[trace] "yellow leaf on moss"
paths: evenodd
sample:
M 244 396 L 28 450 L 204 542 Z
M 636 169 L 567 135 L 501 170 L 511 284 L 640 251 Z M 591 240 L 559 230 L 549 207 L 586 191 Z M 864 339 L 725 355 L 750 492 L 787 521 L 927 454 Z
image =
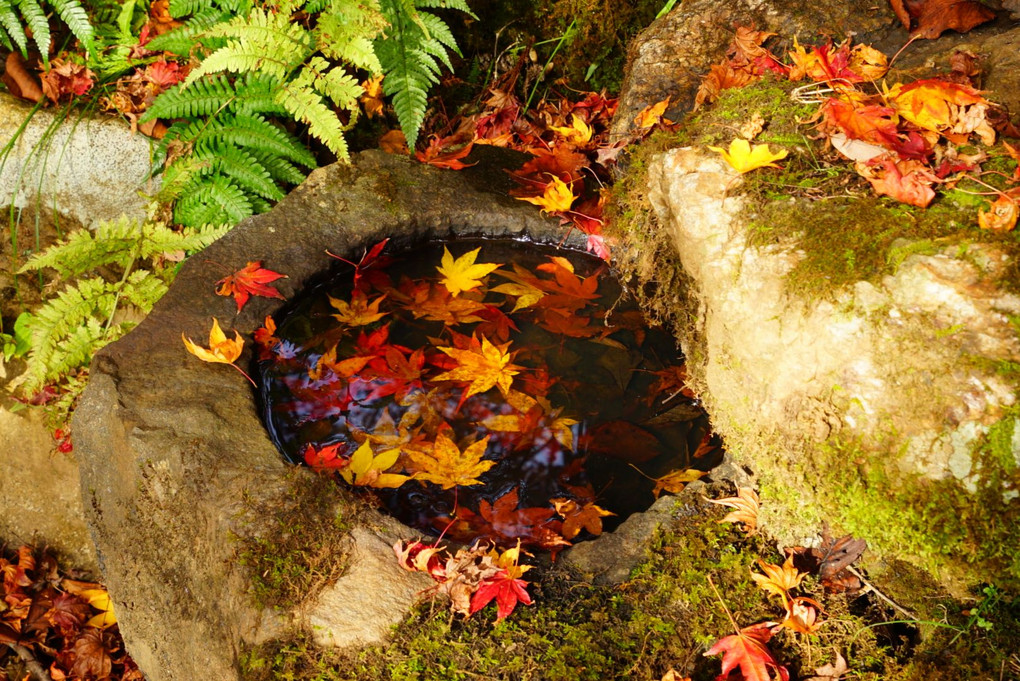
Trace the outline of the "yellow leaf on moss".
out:
M 462 292 L 471 290 L 482 285 L 481 279 L 501 266 L 496 263 L 474 264 L 480 251 L 480 247 L 473 250 L 455 259 L 446 247 L 444 247 L 444 254 L 441 260 L 441 264 L 437 269 L 443 277 L 441 281 L 448 291 L 455 296 Z
M 196 344 L 182 333 L 182 338 L 187 350 L 201 360 L 206 362 L 232 364 L 239 358 L 243 350 L 244 342 L 239 333 L 235 331 L 235 339 L 227 339 L 219 325 L 218 320 L 214 318 L 209 338 L 209 348 L 207 349 Z
M 758 564 L 765 574 L 751 573 L 752 578 L 764 591 L 779 596 L 786 603 L 789 596 L 789 591 L 799 586 L 805 574 L 800 572 L 793 564 L 793 556 L 789 555 L 782 566 L 767 563 L 758 559 Z
M 785 149 L 775 152 L 770 151 L 767 144 L 759 144 L 752 147 L 746 139 L 736 137 L 731 143 L 728 151 L 718 147 L 707 147 L 712 151 L 720 153 L 729 165 L 742 174 L 761 167 L 779 167 L 773 162 L 785 158 L 788 153 Z

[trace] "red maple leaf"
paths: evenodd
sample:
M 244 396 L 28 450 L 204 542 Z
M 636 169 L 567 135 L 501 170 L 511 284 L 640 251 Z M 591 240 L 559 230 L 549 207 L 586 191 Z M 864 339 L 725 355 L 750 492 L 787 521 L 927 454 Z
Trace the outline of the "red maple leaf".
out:
M 528 583 L 522 579 L 513 577 L 511 572 L 505 569 L 491 577 L 481 582 L 471 599 L 470 614 L 474 614 L 486 606 L 495 598 L 497 605 L 497 621 L 509 616 L 514 610 L 518 603 L 529 605 L 533 602 L 526 589 Z
M 287 278 L 283 274 L 262 268 L 262 261 L 250 262 L 243 268 L 216 282 L 217 286 L 216 293 L 223 296 L 233 296 L 239 313 L 252 295 L 281 299 L 285 297 L 277 290 L 267 284 L 282 278 Z
M 327 255 L 350 265 L 354 268 L 353 284 L 355 292 L 366 293 L 369 288 L 379 289 L 389 285 L 390 281 L 389 276 L 383 270 L 392 260 L 388 257 L 382 257 L 381 253 L 390 238 L 386 238 L 376 244 L 366 251 L 360 260 L 356 263 L 342 257 L 326 251 Z
M 723 653 L 721 673 L 716 681 L 726 681 L 731 671 L 739 667 L 740 672 L 746 681 L 773 681 L 769 669 L 775 670 L 782 681 L 787 681 L 789 677 L 788 670 L 776 661 L 767 645 L 772 635 L 773 622 L 764 622 L 742 629 L 739 633 L 727 636 L 717 642 L 704 656 L 711 656 Z
M 473 141 L 468 141 L 465 145 L 463 137 L 457 134 L 442 138 L 434 135 L 425 151 L 418 151 L 415 156 L 419 161 L 436 167 L 454 170 L 460 170 L 476 164 L 465 164 L 460 160 L 468 155 L 473 147 Z M 458 149 L 456 148 L 458 144 L 463 145 Z
M 316 470 L 325 470 L 345 468 L 348 464 L 348 460 L 339 456 L 341 446 L 346 449 L 345 443 L 339 442 L 316 449 L 313 445 L 308 444 L 304 452 L 304 459 L 307 465 Z

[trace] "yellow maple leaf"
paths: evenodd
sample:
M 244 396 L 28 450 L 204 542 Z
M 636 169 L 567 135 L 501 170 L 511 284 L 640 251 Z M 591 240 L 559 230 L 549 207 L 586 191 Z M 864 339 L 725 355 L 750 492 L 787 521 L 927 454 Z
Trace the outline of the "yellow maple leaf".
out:
M 550 126 L 550 129 L 563 137 L 566 141 L 576 145 L 580 145 L 585 144 L 590 141 L 593 133 L 592 128 L 586 124 L 584 120 L 575 114 L 571 115 L 572 120 L 570 126 Z
M 780 167 L 772 162 L 786 157 L 788 153 L 785 149 L 774 153 L 770 151 L 767 144 L 758 144 L 752 148 L 747 140 L 739 137 L 732 141 L 728 150 L 717 147 L 708 146 L 710 150 L 720 153 L 729 165 L 742 174 L 761 167 Z
M 465 349 L 450 347 L 437 347 L 440 351 L 458 361 L 458 367 L 436 376 L 434 381 L 457 381 L 469 383 L 460 402 L 472 395 L 482 393 L 496 386 L 505 397 L 508 393 L 514 377 L 523 368 L 510 362 L 514 353 L 508 352 L 509 342 L 501 345 L 495 345 L 483 336 L 480 345 L 476 337 L 472 342 L 472 347 Z
M 357 291 L 350 302 L 328 296 L 331 306 L 338 310 L 338 314 L 332 316 L 343 324 L 353 327 L 368 325 L 384 317 L 387 313 L 379 311 L 379 306 L 386 297 L 385 293 L 369 303 L 366 295 Z
M 505 570 L 508 574 L 508 579 L 518 579 L 527 571 L 534 567 L 530 565 L 520 565 L 519 562 L 521 551 L 521 542 L 519 538 L 516 546 L 500 553 L 498 549 L 494 547 L 487 554 L 493 561 L 496 567 Z M 531 555 L 526 552 L 525 555 Z
M 988 102 L 968 86 L 937 80 L 922 80 L 903 85 L 898 83 L 883 93 L 887 102 L 900 116 L 921 128 L 942 133 L 957 123 L 964 106 L 976 105 L 987 106 Z M 984 118 L 982 109 L 981 121 L 975 123 L 980 123 Z
M 876 49 L 862 43 L 855 46 L 850 53 L 848 68 L 859 75 L 866 81 L 873 81 L 883 77 L 888 70 L 888 60 L 885 54 Z
M 213 318 L 213 324 L 210 332 L 208 349 L 199 346 L 182 334 L 182 339 L 188 351 L 203 361 L 215 363 L 233 364 L 241 355 L 244 342 L 239 333 L 235 331 L 235 336 L 233 340 L 227 338 L 218 323 L 217 319 Z
M 440 485 L 444 489 L 450 489 L 456 486 L 468 486 L 482 483 L 476 478 L 493 467 L 496 462 L 483 459 L 491 435 L 469 445 L 463 451 L 443 432 L 439 432 L 430 454 L 414 451 L 407 452 L 412 460 L 420 469 L 411 477 Z
M 686 484 L 707 475 L 707 471 L 701 471 L 693 469 L 674 471 L 658 478 L 654 478 L 655 486 L 653 490 L 653 496 L 657 499 L 663 491 L 675 494 L 683 490 Z
M 358 448 L 351 457 L 348 465 L 340 470 L 341 476 L 350 484 L 357 486 L 365 486 L 377 488 L 397 488 L 411 478 L 407 475 L 387 473 L 383 472 L 395 465 L 400 454 L 400 448 L 389 449 L 375 456 L 367 438 Z
M 519 283 L 510 283 L 502 284 L 491 289 L 491 291 L 517 297 L 514 307 L 511 311 L 511 314 L 520 310 L 525 309 L 534 305 L 546 295 L 546 292 L 539 289 L 529 283 L 523 281 Z
M 799 572 L 793 564 L 793 557 L 791 554 L 786 560 L 782 566 L 766 563 L 759 559 L 758 564 L 765 574 L 751 573 L 752 578 L 764 591 L 778 596 L 786 603 L 789 597 L 789 591 L 799 586 L 806 573 Z
M 480 251 L 480 247 L 473 250 L 455 259 L 444 245 L 444 254 L 441 260 L 441 264 L 437 269 L 443 277 L 441 281 L 448 291 L 454 296 L 481 286 L 481 278 L 496 270 L 501 265 L 493 263 L 474 264 Z
M 89 626 L 101 629 L 106 629 L 116 624 L 117 620 L 113 610 L 113 605 L 108 592 L 102 588 L 82 590 L 78 595 L 87 601 L 90 606 L 100 612 L 96 615 L 92 617 L 86 622 L 86 626 Z
M 716 500 L 708 500 L 712 503 L 730 507 L 736 509 L 725 516 L 720 522 L 742 523 L 748 536 L 755 533 L 757 526 L 757 517 L 760 504 L 759 498 L 753 489 L 740 487 L 737 491 L 737 496 Z
M 538 205 L 544 213 L 568 211 L 576 198 L 567 184 L 558 177 L 553 176 L 542 195 L 530 197 L 522 196 L 518 199 Z

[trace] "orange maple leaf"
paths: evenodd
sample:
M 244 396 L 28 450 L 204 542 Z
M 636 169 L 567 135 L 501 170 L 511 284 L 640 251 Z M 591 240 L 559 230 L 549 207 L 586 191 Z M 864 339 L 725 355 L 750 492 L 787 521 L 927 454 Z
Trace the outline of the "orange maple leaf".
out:
M 262 261 L 248 262 L 245 267 L 216 282 L 217 287 L 216 294 L 223 296 L 233 296 L 237 305 L 238 312 L 240 312 L 249 299 L 251 295 L 284 299 L 284 297 L 278 290 L 266 285 L 281 278 L 287 278 L 283 274 L 262 268 Z
M 444 489 L 450 489 L 456 486 L 469 486 L 483 483 L 477 477 L 492 468 L 496 462 L 483 459 L 491 435 L 470 444 L 462 451 L 446 434 L 446 428 L 438 434 L 430 454 L 411 450 L 406 452 L 419 469 L 412 477 L 440 485 Z
M 388 295 L 384 294 L 369 303 L 366 295 L 359 291 L 354 294 L 349 302 L 329 296 L 330 305 L 338 310 L 338 314 L 331 315 L 342 324 L 353 327 L 364 326 L 378 321 L 388 313 L 379 311 L 379 306 Z
M 767 563 L 759 559 L 758 564 L 765 574 L 751 573 L 752 579 L 766 592 L 779 596 L 785 604 L 789 599 L 789 591 L 799 586 L 806 573 L 801 573 L 793 564 L 793 557 L 791 553 L 782 566 Z
M 477 337 L 472 337 L 468 348 L 464 349 L 453 347 L 438 347 L 437 349 L 457 361 L 458 367 L 434 377 L 434 381 L 454 381 L 468 383 L 461 400 L 461 404 L 472 395 L 482 393 L 496 386 L 505 397 L 508 393 L 513 379 L 523 368 L 511 362 L 514 353 L 508 351 L 510 344 L 494 345 L 484 336 L 479 343 Z
M 988 106 L 988 102 L 973 87 L 934 79 L 914 81 L 906 85 L 896 84 L 884 94 L 887 101 L 900 116 L 921 128 L 940 133 L 944 133 L 955 126 L 959 120 L 962 108 L 974 105 Z
M 886 156 L 880 166 L 867 166 L 860 162 L 856 164 L 857 169 L 871 184 L 876 193 L 880 195 L 887 195 L 899 201 L 923 208 L 927 207 L 936 196 L 931 184 L 939 180 L 920 162 L 915 160 L 894 161 Z
M 182 333 L 182 339 L 188 351 L 203 361 L 213 363 L 233 364 L 241 355 L 244 342 L 237 330 L 233 340 L 228 339 L 214 317 L 209 337 L 209 348 L 207 349 L 196 344 Z
M 582 529 L 587 530 L 593 537 L 602 534 L 602 518 L 616 514 L 600 507 L 591 502 L 586 503 L 582 506 L 573 500 L 565 498 L 554 498 L 550 500 L 559 515 L 564 518 L 562 526 L 561 533 L 565 539 L 570 540 L 577 536 Z
M 766 644 L 771 639 L 773 622 L 764 622 L 743 629 L 736 634 L 727 636 L 717 642 L 704 656 L 711 656 L 723 653 L 721 674 L 719 678 L 726 678 L 732 670 L 738 667 L 745 681 L 773 681 L 769 669 L 775 670 L 782 681 L 787 681 L 789 677 L 788 670 L 777 662 Z
M 889 147 L 898 143 L 898 119 L 894 108 L 875 105 L 860 105 L 840 99 L 830 98 L 825 101 L 820 109 L 822 120 L 820 127 L 830 131 L 834 129 L 845 133 L 849 138 Z
M 979 208 L 978 215 L 979 226 L 983 229 L 1000 232 L 1009 232 L 1016 226 L 1018 215 L 1018 208 L 1017 201 L 1003 193 L 991 206 L 988 211 Z
M 436 167 L 454 170 L 460 170 L 477 164 L 466 164 L 459 160 L 469 155 L 473 147 L 473 141 L 469 141 L 458 149 L 450 150 L 459 143 L 463 143 L 463 139 L 456 135 L 443 138 L 436 136 L 432 137 L 428 146 L 425 150 L 416 152 L 415 156 L 419 161 Z
M 653 495 L 656 500 L 663 491 L 675 494 L 683 490 L 686 484 L 708 474 L 708 471 L 701 471 L 694 469 L 688 469 L 684 470 L 677 470 L 657 478 L 654 478 L 655 486 L 653 490 Z
M 760 503 L 758 495 L 750 488 L 738 488 L 736 497 L 732 497 L 716 500 L 708 500 L 712 503 L 730 507 L 736 509 L 725 516 L 720 522 L 742 523 L 748 536 L 755 533 L 757 526 L 757 519 Z
M 363 92 L 359 99 L 368 118 L 372 118 L 376 115 L 381 115 L 383 111 L 383 89 L 381 84 L 384 76 L 380 75 L 362 82 L 361 85 Z
M 817 621 L 818 614 L 821 609 L 820 603 L 806 597 L 798 597 L 786 602 L 787 614 L 780 626 L 801 633 L 812 634 L 817 631 L 821 623 Z
M 640 129 L 649 129 L 653 127 L 663 120 L 663 115 L 668 107 L 671 99 L 668 96 L 666 99 L 646 107 L 636 116 L 635 121 L 636 126 Z

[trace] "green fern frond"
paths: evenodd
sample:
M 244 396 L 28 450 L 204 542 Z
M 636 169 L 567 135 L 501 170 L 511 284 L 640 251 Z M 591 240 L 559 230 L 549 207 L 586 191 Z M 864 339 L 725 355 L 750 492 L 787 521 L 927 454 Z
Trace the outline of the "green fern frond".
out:
M 206 31 L 212 27 L 229 20 L 232 15 L 228 12 L 213 7 L 202 11 L 191 17 L 186 24 L 154 38 L 147 43 L 146 48 L 154 52 L 167 51 L 180 56 L 189 56 L 196 48 L 202 44 Z
M 51 34 L 47 18 L 41 6 L 34 0 L 17 0 L 19 8 L 26 24 L 26 28 L 29 29 L 46 66 L 48 66 L 48 57 L 51 39 Z
M 235 225 L 253 214 L 253 208 L 249 199 L 242 190 L 221 175 L 213 175 L 196 181 L 192 188 L 176 205 L 174 211 L 175 220 L 186 225 L 213 224 L 228 224 Z
M 313 35 L 299 25 L 290 21 L 288 15 L 269 13 L 255 7 L 247 17 L 238 17 L 213 27 L 206 32 L 207 36 L 228 38 L 227 44 L 206 57 L 189 75 L 183 86 L 188 87 L 203 75 L 224 71 L 240 73 L 257 71 L 280 78 L 285 78 L 315 51 Z
M 95 31 L 84 8 L 79 0 L 49 0 L 57 14 L 68 27 L 73 35 L 78 39 L 85 48 L 88 55 L 95 55 L 95 48 L 94 39 Z
M 194 118 L 208 116 L 223 108 L 236 97 L 235 88 L 225 76 L 220 75 L 198 81 L 191 88 L 186 88 L 179 84 L 170 88 L 158 96 L 140 119 L 140 123 L 159 118 L 170 119 L 183 117 Z
M 384 37 L 375 39 L 375 47 L 385 75 L 383 82 L 384 92 L 393 98 L 393 105 L 409 148 L 413 150 L 425 115 L 430 87 L 439 81 L 440 62 L 450 68 L 449 50 L 459 52 L 452 34 L 445 22 L 435 15 L 417 10 L 418 6 L 436 7 L 435 0 L 383 0 L 380 6 L 391 25 Z M 463 0 L 438 5 L 470 12 Z
M 306 69 L 300 77 L 285 85 L 279 92 L 277 101 L 284 106 L 294 118 L 307 124 L 311 135 L 317 138 L 342 160 L 349 160 L 348 147 L 343 135 L 343 127 L 333 110 L 324 103 L 322 96 L 313 90 L 311 83 L 315 80 L 315 76 Z
M 101 223 L 94 233 L 88 230 L 77 230 L 69 234 L 67 238 L 32 256 L 20 269 L 19 273 L 40 270 L 48 267 L 55 269 L 61 278 L 74 277 L 97 268 L 112 265 L 126 267 L 134 258 L 135 247 L 141 235 L 141 227 L 138 222 L 122 216 L 119 220 Z
M 212 0 L 170 0 L 169 5 L 169 12 L 172 17 L 179 19 L 189 15 L 197 14 L 206 10 L 213 8 L 216 3 Z
M 272 153 L 308 168 L 316 167 L 315 157 L 295 138 L 285 131 L 269 122 L 259 115 L 249 115 L 237 114 L 226 117 L 210 127 L 207 133 L 210 138 L 252 150 Z
M 121 290 L 121 298 L 135 307 L 142 312 L 147 314 L 158 300 L 167 292 L 168 288 L 167 282 L 150 270 L 140 269 L 132 272 L 128 277 Z
M 420 8 L 451 9 L 458 10 L 466 13 L 473 18 L 477 20 L 477 16 L 470 8 L 467 4 L 466 0 L 417 0 L 415 5 Z
M 211 171 L 231 179 L 241 189 L 247 193 L 257 195 L 276 202 L 283 198 L 284 194 L 274 182 L 268 171 L 249 153 L 236 147 L 205 147 L 197 150 L 194 157 L 200 161 L 208 160 Z
M 317 46 L 327 58 L 349 63 L 355 67 L 375 74 L 382 73 L 382 67 L 376 54 L 372 41 L 384 31 L 388 24 L 377 1 L 354 4 L 350 3 L 334 3 L 330 10 L 319 17 L 315 30 Z
M 304 181 L 306 174 L 296 166 L 285 159 L 275 155 L 252 149 L 248 150 L 268 172 L 275 181 L 288 184 L 297 185 Z
M 15 43 L 23 56 L 27 56 L 27 38 L 20 21 L 14 9 L 14 0 L 0 0 L 0 25 L 5 30 L 0 30 L 0 38 L 6 47 L 13 50 Z

